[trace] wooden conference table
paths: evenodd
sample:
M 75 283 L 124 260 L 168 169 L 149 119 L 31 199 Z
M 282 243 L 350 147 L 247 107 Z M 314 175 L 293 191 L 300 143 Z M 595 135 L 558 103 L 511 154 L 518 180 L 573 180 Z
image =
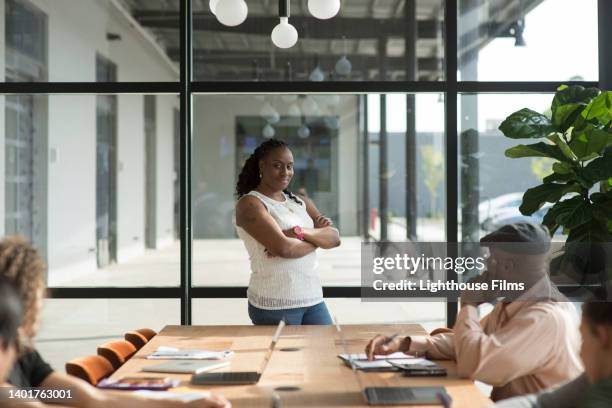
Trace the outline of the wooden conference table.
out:
M 280 398 L 282 407 L 358 407 L 367 406 L 361 395 L 357 381 L 352 371 L 336 355 L 345 351 L 334 326 L 286 326 L 268 365 L 258 384 L 242 386 L 194 386 L 189 384 L 190 375 L 144 373 L 140 371 L 143 367 L 162 362 L 158 360 L 146 360 L 146 356 L 162 345 L 183 348 L 196 348 L 214 350 L 232 349 L 235 353 L 230 359 L 231 365 L 226 371 L 258 371 L 276 326 L 167 326 L 111 377 L 116 379 L 133 375 L 181 377 L 182 383 L 171 391 L 188 392 L 208 390 L 225 395 L 232 403 L 233 407 L 271 407 L 272 396 L 275 392 Z M 470 380 L 457 378 L 454 362 L 439 362 L 449 370 L 449 377 L 408 378 L 392 372 L 370 373 L 360 373 L 362 383 L 366 386 L 399 386 L 442 385 L 453 398 L 453 408 L 476 408 L 488 406 L 491 402 Z M 427 334 L 420 325 L 344 325 L 343 332 L 350 352 L 362 352 L 368 340 L 378 333 L 391 334 L 420 335 Z M 274 391 L 279 387 L 300 387 L 293 391 Z M 282 351 L 296 347 L 298 351 Z

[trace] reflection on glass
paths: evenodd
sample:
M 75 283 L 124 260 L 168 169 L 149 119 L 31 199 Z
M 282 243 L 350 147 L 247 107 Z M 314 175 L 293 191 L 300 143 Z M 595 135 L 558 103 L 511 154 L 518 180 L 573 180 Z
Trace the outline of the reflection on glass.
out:
M 297 30 L 299 37 L 297 44 L 287 49 L 276 48 L 271 39 L 271 31 L 278 23 L 278 7 L 276 2 L 253 1 L 248 3 L 248 19 L 238 26 L 228 27 L 218 22 L 208 8 L 207 2 L 194 2 L 193 54 L 194 58 L 194 78 L 198 81 L 378 81 L 418 80 L 437 81 L 443 79 L 444 63 L 443 33 L 444 2 L 440 0 L 422 0 L 402 2 L 379 1 L 374 8 L 371 3 L 352 1 L 342 2 L 340 12 L 332 18 L 325 20 L 314 18 L 308 10 L 305 1 L 293 2 L 289 21 Z M 177 43 L 168 52 L 171 57 L 178 59 L 179 50 Z M 161 26 L 159 22 L 150 20 L 149 27 Z
M 470 0 L 460 0 L 458 4 L 458 52 L 460 81 L 562 81 L 577 80 L 596 81 L 598 77 L 598 35 L 597 0 L 576 1 L 570 0 L 495 0 L 483 2 Z M 580 24 L 572 25 L 550 23 L 562 21 L 580 21 Z
M 4 131 L 0 139 L 2 162 L 0 197 L 0 235 L 22 235 L 33 243 L 48 264 L 47 285 L 52 286 L 160 286 L 179 285 L 179 244 L 176 240 L 179 192 L 175 189 L 179 164 L 174 151 L 178 133 L 178 101 L 174 95 L 17 95 L 0 97 L 0 126 Z
M 5 63 L 1 65 L 0 80 L 8 82 L 96 82 L 96 55 L 100 54 L 117 66 L 118 76 L 108 81 L 179 81 L 178 58 L 172 61 L 169 51 L 174 47 L 178 47 L 179 35 L 178 2 L 144 2 L 133 0 L 82 0 L 75 2 L 60 1 L 0 0 L 0 16 L 6 24 L 4 37 L 0 37 L 0 59 Z
M 295 158 L 295 173 L 289 188 L 293 193 L 307 195 L 325 215 L 333 219 L 342 236 L 342 246 L 319 253 L 319 272 L 324 285 L 357 285 L 360 281 L 360 244 L 367 239 L 444 241 L 444 184 L 445 178 L 443 122 L 444 106 L 437 95 L 396 95 L 199 95 L 194 98 L 193 196 L 192 208 L 194 228 L 194 285 L 248 285 L 250 269 L 248 256 L 243 244 L 237 237 L 233 223 L 236 180 L 244 162 L 262 141 L 274 137 L 289 144 Z M 382 111 L 378 100 L 387 98 L 386 111 Z M 382 157 L 380 148 L 383 138 L 387 143 Z M 384 129 L 380 125 L 382 116 L 386 119 Z
M 498 129 L 499 124 L 510 114 L 524 107 L 543 113 L 549 105 L 552 95 L 540 95 L 506 94 L 502 95 L 488 94 L 486 95 L 460 95 L 460 124 L 459 145 L 460 207 L 458 211 L 459 225 L 459 239 L 465 242 L 477 242 L 481 237 L 506 224 L 524 221 L 540 223 L 550 205 L 546 205 L 531 216 L 524 216 L 519 210 L 524 192 L 529 188 L 539 185 L 543 177 L 551 173 L 552 159 L 535 157 L 521 161 L 505 157 L 505 150 L 516 145 L 516 140 L 506 138 Z M 564 239 L 560 230 L 553 239 L 558 240 Z
M 166 325 L 175 325 L 180 324 L 180 301 L 176 299 L 45 299 L 42 313 L 41 326 L 36 338 L 36 347 L 46 361 L 56 370 L 64 370 L 64 363 L 72 359 L 89 355 L 95 353 L 96 347 L 106 342 L 122 339 L 126 332 L 142 328 L 149 328 L 157 332 L 161 331 Z

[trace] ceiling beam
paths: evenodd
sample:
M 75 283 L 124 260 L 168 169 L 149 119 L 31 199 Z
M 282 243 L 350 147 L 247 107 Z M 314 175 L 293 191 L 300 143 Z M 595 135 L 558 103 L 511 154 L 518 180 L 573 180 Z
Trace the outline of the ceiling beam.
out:
M 247 50 L 243 52 L 237 51 L 209 50 L 195 49 L 193 55 L 193 64 L 201 64 L 223 66 L 241 66 L 251 68 L 253 61 L 257 61 L 258 69 L 274 69 L 283 70 L 287 62 L 292 63 L 294 69 L 306 66 L 312 69 L 315 57 L 314 53 L 277 54 L 273 55 L 267 52 L 256 52 Z M 350 54 L 346 56 L 351 62 L 354 70 L 373 69 L 378 69 L 380 61 L 378 56 Z M 417 66 L 420 71 L 436 71 L 439 66 L 437 57 L 419 58 Z M 404 57 L 387 57 L 386 60 L 391 70 L 404 70 L 406 66 L 406 61 Z M 327 69 L 332 69 L 341 55 L 318 55 L 321 66 Z M 170 48 L 168 52 L 169 57 L 178 61 L 179 53 L 179 48 Z
M 290 23 L 295 26 L 299 33 L 306 38 L 319 39 L 331 39 L 345 37 L 349 39 L 359 39 L 378 38 L 382 35 L 388 37 L 405 37 L 405 23 L 403 18 L 384 19 L 343 17 L 339 16 L 329 20 L 320 20 L 307 16 L 291 16 Z M 235 27 L 228 27 L 219 23 L 212 14 L 204 12 L 194 13 L 193 20 L 194 31 L 204 31 L 268 35 L 272 29 L 279 21 L 277 16 L 249 16 L 245 22 Z M 136 11 L 132 15 L 144 27 L 152 29 L 179 29 L 178 13 L 170 11 Z M 438 22 L 434 19 L 429 20 L 419 20 L 417 23 L 418 39 L 435 39 Z

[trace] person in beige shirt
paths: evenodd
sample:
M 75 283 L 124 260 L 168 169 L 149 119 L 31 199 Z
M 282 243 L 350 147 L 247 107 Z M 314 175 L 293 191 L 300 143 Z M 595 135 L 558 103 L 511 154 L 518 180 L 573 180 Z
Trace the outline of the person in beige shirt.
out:
M 505 226 L 483 238 L 481 243 L 490 247 L 490 256 L 487 260 L 487 279 L 500 279 L 525 284 L 525 290 L 518 295 L 491 293 L 486 296 L 492 299 L 504 294 L 504 300 L 496 304 L 491 313 L 480 320 L 477 307 L 482 300 L 473 300 L 484 294 L 462 295 L 462 307 L 453 330 L 429 336 L 395 337 L 375 336 L 366 347 L 366 353 L 370 359 L 376 354 L 387 354 L 399 351 L 414 354 L 424 354 L 430 358 L 456 360 L 458 375 L 493 385 L 491 398 L 495 401 L 523 394 L 534 393 L 575 378 L 583 371 L 579 355 L 580 339 L 578 330 L 579 320 L 575 307 L 563 297 L 549 280 L 547 264 L 550 241 L 546 228 L 526 223 L 519 223 Z

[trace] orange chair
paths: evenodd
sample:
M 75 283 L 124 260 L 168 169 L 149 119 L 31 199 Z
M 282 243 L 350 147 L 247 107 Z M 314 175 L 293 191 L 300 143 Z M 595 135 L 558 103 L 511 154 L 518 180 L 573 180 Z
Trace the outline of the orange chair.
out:
M 131 343 L 125 340 L 120 340 L 116 341 L 112 341 L 102 345 L 97 348 L 97 354 L 108 360 L 111 364 L 114 370 L 116 370 L 120 367 L 137 352 L 136 347 Z
M 144 346 L 148 341 L 148 339 L 137 331 L 131 331 L 126 333 L 124 337 L 126 341 L 130 342 L 134 347 L 138 350 Z
M 131 343 L 138 349 L 142 348 L 150 339 L 154 337 L 157 333 L 151 329 L 145 328 L 127 332 L 123 338 Z
M 65 364 L 65 369 L 67 374 L 71 375 L 84 380 L 90 384 L 95 386 L 101 380 L 111 375 L 114 371 L 112 364 L 102 356 L 95 355 L 86 357 L 74 359 Z
M 134 330 L 144 336 L 147 340 L 148 341 L 150 341 L 153 337 L 157 335 L 157 334 L 154 330 L 147 328 L 144 328 L 140 329 Z

